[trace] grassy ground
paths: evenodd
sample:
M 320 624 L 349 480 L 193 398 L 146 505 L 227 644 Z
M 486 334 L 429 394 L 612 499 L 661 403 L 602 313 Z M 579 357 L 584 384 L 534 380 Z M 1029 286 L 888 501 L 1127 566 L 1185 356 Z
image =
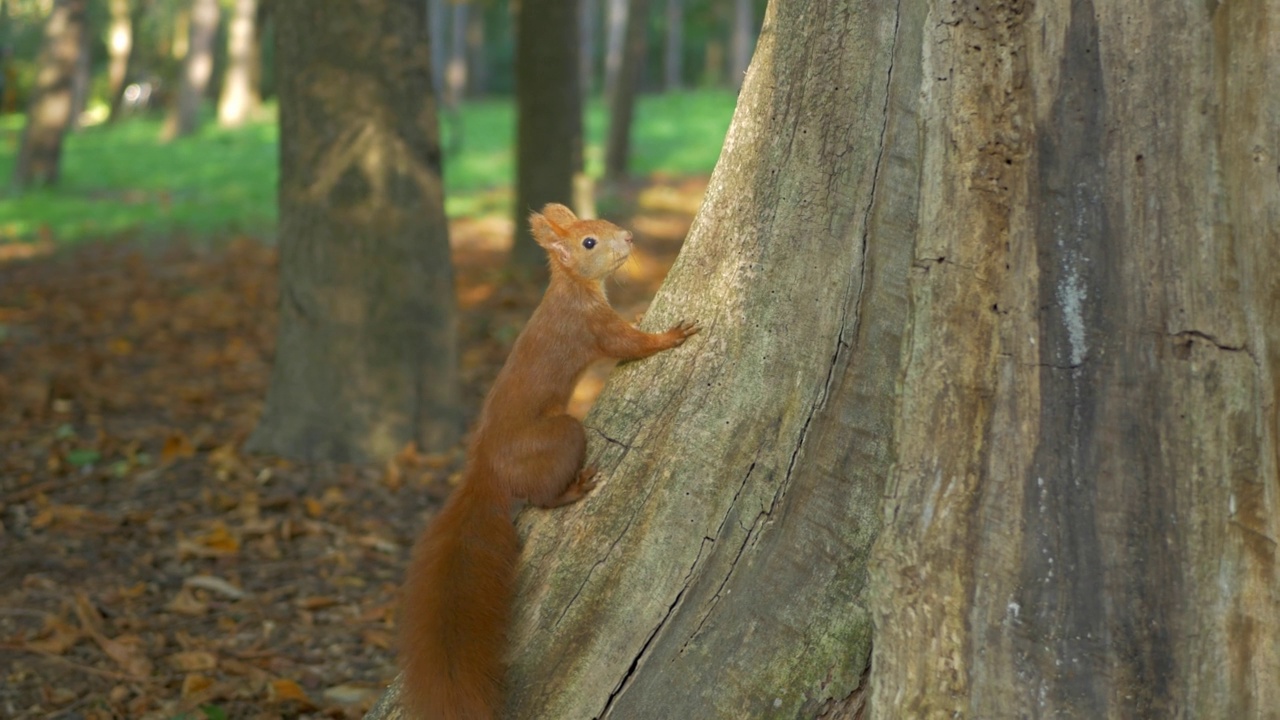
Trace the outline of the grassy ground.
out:
M 43 238 L 65 243 L 124 234 L 148 237 L 233 235 L 243 233 L 269 237 L 274 233 L 278 130 L 273 118 L 233 132 L 209 123 L 197 136 L 166 144 L 159 144 L 160 119 L 135 119 L 112 126 L 91 127 L 69 137 L 64 148 L 62 184 L 55 190 L 0 194 L 0 244 Z M 446 149 L 446 211 L 452 216 L 507 212 L 511 202 L 513 106 L 509 99 L 471 103 L 442 118 Z M 639 101 L 633 137 L 633 171 L 638 175 L 696 175 L 709 173 L 717 159 L 735 102 L 734 94 L 722 91 L 701 91 L 645 97 Z M 601 175 L 606 118 L 600 101 L 589 103 L 586 120 L 588 173 Z M 0 119 L 0 184 L 12 175 L 23 119 L 15 116 Z

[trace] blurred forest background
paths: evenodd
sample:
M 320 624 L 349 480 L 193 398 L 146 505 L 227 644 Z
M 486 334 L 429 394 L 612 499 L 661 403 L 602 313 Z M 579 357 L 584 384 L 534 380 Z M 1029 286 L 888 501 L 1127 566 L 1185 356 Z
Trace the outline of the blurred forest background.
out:
M 332 6 L 279 0 L 0 0 L 0 388 L 0 670 L 0 717 L 360 717 L 394 675 L 395 600 L 405 557 L 430 508 L 447 494 L 462 462 L 460 438 L 438 449 L 407 442 L 390 458 L 349 462 L 244 451 L 263 417 L 279 335 L 278 299 L 289 262 L 281 257 L 281 69 L 278 32 L 284 11 L 324 15 Z M 575 205 L 634 230 L 637 251 L 609 291 L 623 314 L 642 314 L 687 234 L 724 138 L 764 11 L 764 0 L 579 0 L 572 27 L 542 29 L 576 42 L 578 71 L 572 78 L 536 77 L 552 89 L 571 87 L 581 101 L 581 168 L 574 182 Z M 517 201 L 518 4 L 488 0 L 425 0 L 412 6 L 430 55 L 452 272 L 449 318 L 456 324 L 456 394 L 462 428 L 473 416 L 544 285 L 511 262 L 517 219 L 544 200 Z M 605 365 L 586 377 L 571 411 L 583 415 L 609 372 Z M 66 94 L 39 96 L 41 72 L 59 64 L 67 73 Z M 364 88 L 329 88 L 356 99 Z

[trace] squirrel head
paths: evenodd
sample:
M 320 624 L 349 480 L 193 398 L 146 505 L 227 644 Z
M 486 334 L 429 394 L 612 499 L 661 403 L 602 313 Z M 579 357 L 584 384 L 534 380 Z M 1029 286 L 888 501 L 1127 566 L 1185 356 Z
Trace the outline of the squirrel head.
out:
M 533 237 L 548 254 L 553 271 L 558 269 L 587 280 L 602 281 L 622 265 L 632 252 L 631 233 L 605 220 L 579 220 L 570 209 L 560 204 L 550 203 L 545 206 L 541 213 L 531 213 L 530 220 Z

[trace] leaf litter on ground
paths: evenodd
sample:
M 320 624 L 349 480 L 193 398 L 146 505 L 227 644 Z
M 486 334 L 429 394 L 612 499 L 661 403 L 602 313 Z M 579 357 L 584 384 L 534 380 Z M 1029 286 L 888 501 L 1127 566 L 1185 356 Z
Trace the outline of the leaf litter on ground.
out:
M 199 718 L 361 717 L 395 675 L 395 628 L 398 587 L 411 543 L 460 475 L 463 448 L 427 454 L 410 445 L 381 466 L 305 464 L 240 452 L 261 411 L 275 339 L 277 251 L 251 238 L 239 237 L 216 244 L 158 246 L 108 242 L 0 263 L 0 596 L 0 717 Z M 461 379 L 468 409 L 473 416 L 522 324 L 539 299 L 542 288 L 511 281 L 503 268 L 513 226 L 509 220 L 478 218 L 451 222 L 460 312 Z M 634 189 L 623 200 L 625 222 L 637 230 L 637 259 L 610 294 L 623 313 L 641 313 L 668 269 L 691 222 L 690 199 L 673 212 L 673 190 Z M 605 363 L 586 377 L 570 411 L 583 415 L 611 367 Z M 700 197 L 706 179 L 679 184 L 679 192 Z M 646 209 L 645 194 L 662 199 L 662 207 Z

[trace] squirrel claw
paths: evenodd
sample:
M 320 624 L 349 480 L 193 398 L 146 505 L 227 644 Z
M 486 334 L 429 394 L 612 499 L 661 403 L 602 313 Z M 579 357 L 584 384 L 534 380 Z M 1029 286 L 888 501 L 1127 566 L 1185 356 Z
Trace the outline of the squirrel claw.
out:
M 595 465 L 585 467 L 580 470 L 574 483 L 577 489 L 581 494 L 585 494 L 593 490 L 597 484 L 594 479 L 598 471 Z

